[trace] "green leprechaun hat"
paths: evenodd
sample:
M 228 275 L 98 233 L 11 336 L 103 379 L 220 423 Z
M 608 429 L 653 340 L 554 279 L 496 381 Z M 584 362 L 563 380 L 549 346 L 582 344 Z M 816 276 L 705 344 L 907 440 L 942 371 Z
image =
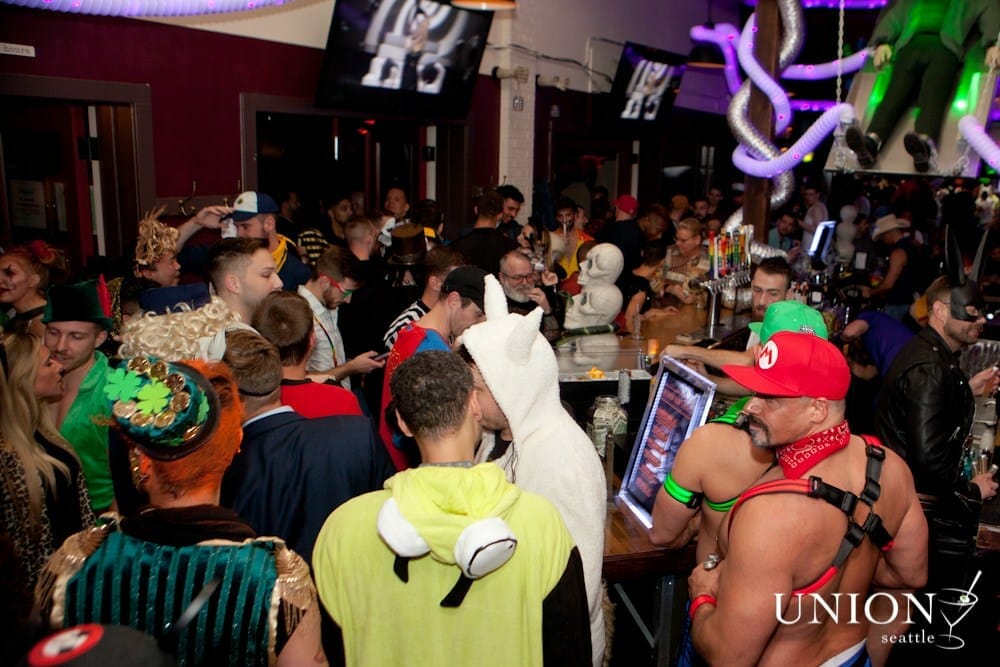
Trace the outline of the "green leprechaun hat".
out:
M 152 357 L 138 356 L 124 361 L 108 374 L 104 389 L 105 395 L 111 403 L 113 418 L 126 438 L 150 458 L 170 461 L 186 456 L 206 443 L 218 425 L 219 398 L 208 379 L 192 366 L 182 363 L 169 363 Z
M 112 324 L 111 300 L 103 275 L 97 279 L 66 285 L 51 285 L 47 292 L 47 301 L 42 323 L 77 321 L 92 322 L 107 330 Z

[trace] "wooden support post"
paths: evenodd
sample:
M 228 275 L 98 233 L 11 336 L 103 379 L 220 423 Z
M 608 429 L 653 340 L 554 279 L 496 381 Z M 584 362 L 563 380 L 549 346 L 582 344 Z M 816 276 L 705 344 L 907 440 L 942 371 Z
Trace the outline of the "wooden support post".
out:
M 754 47 L 755 57 L 765 71 L 774 76 L 776 72 L 782 36 L 781 18 L 776 0 L 758 0 L 756 11 L 756 23 L 757 29 Z M 766 242 L 766 232 L 770 217 L 770 207 L 769 202 L 772 188 L 771 179 L 752 177 L 748 175 L 745 179 L 744 212 L 744 224 L 753 224 L 757 241 Z M 749 113 L 752 124 L 768 137 L 773 137 L 774 127 L 772 106 L 768 97 L 756 86 L 752 84 L 749 103 Z

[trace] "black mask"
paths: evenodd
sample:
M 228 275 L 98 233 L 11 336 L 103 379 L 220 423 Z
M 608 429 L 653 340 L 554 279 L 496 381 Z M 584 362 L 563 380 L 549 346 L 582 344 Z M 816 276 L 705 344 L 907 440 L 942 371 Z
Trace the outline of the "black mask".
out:
M 957 320 L 971 322 L 977 321 L 985 310 L 985 300 L 976 282 L 968 279 L 964 285 L 952 287 L 950 291 L 950 311 L 953 318 Z M 972 315 L 965 309 L 969 306 L 975 308 L 980 315 Z

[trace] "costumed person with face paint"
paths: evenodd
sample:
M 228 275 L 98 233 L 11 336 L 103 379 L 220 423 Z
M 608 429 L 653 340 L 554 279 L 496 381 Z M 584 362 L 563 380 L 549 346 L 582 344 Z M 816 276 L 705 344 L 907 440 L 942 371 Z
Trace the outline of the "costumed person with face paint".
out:
M 857 125 L 847 129 L 845 139 L 864 170 L 873 167 L 880 149 L 915 96 L 919 111 L 913 131 L 904 135 L 904 147 L 913 158 L 915 171 L 927 172 L 936 154 L 935 143 L 939 137 L 956 78 L 968 48 L 978 36 L 986 52 L 985 63 L 990 68 L 1000 67 L 1000 47 L 996 44 L 1000 27 L 1000 4 L 994 0 L 898 0 L 881 17 L 875 29 L 870 46 L 874 48 L 873 63 L 878 70 L 892 59 L 894 68 L 888 87 L 865 133 Z
M 929 528 L 929 551 L 928 590 L 932 592 L 948 587 L 968 588 L 982 502 L 996 496 L 998 485 L 991 474 L 980 474 L 967 479 L 963 476 L 961 462 L 967 438 L 971 432 L 975 408 L 974 396 L 994 394 L 1000 384 L 1000 371 L 992 366 L 967 379 L 959 365 L 957 355 L 961 350 L 976 343 L 985 325 L 985 302 L 974 277 L 966 277 L 955 239 L 948 233 L 948 274 L 937 279 L 927 291 L 929 322 L 897 355 L 887 374 L 876 415 L 876 432 L 884 443 L 902 455 L 911 469 Z
M 10 309 L 0 313 L 0 321 L 3 325 L 3 332 L 24 332 L 40 337 L 44 334 L 45 328 L 40 321 L 45 310 L 46 298 L 45 293 L 53 277 L 53 272 L 61 272 L 58 253 L 39 239 L 24 246 L 15 246 L 0 254 L 0 309 Z

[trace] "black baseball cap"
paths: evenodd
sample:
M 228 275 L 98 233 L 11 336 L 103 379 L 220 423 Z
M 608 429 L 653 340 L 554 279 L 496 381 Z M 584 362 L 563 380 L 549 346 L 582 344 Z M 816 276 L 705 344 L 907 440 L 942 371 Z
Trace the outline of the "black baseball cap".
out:
M 448 274 L 441 288 L 441 294 L 446 295 L 456 291 L 461 296 L 471 299 L 480 309 L 484 309 L 485 276 L 490 275 L 484 270 L 475 266 L 462 266 L 454 269 Z

